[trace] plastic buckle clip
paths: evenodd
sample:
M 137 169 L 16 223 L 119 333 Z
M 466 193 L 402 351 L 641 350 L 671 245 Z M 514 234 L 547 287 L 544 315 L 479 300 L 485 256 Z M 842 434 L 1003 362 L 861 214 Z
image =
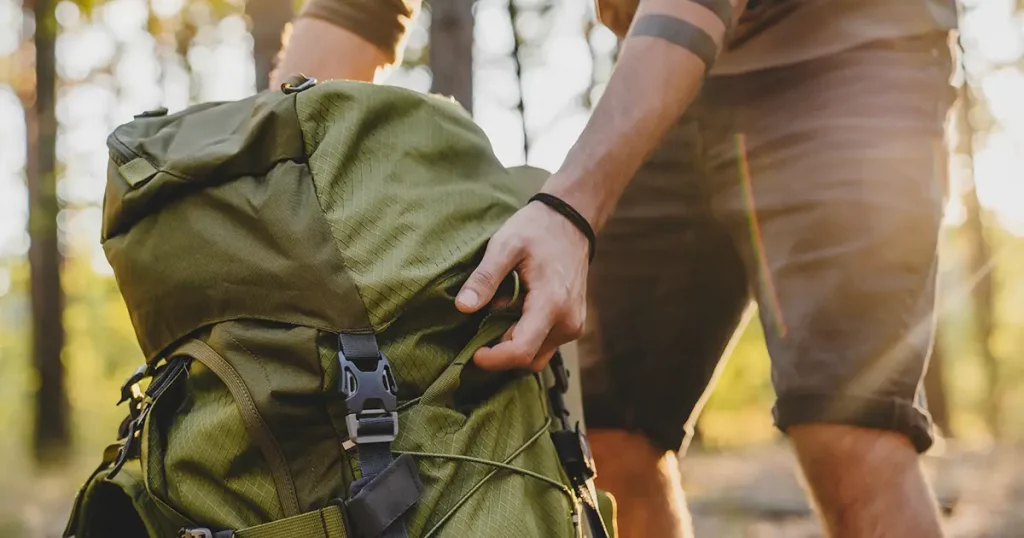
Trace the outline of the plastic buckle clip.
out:
M 212 531 L 206 528 L 182 528 L 179 532 L 179 538 L 213 538 L 213 534 Z
M 118 405 L 125 402 L 133 399 L 137 394 L 138 389 L 136 388 L 138 384 L 149 375 L 149 365 L 141 365 L 133 373 L 122 385 L 120 391 L 121 398 L 117 403 Z
M 596 467 L 587 438 L 577 425 L 576 430 L 560 430 L 552 432 L 552 440 L 559 458 L 562 463 L 567 475 L 576 487 L 581 487 L 588 481 L 596 476 Z
M 549 363 L 551 366 L 555 381 L 554 388 L 564 395 L 569 389 L 569 372 L 564 364 L 564 360 L 561 355 L 560 351 L 556 351 Z
M 339 391 L 344 395 L 347 413 L 345 418 L 350 440 L 357 444 L 374 443 L 390 443 L 398 436 L 397 385 L 387 358 L 380 352 L 376 358 L 349 358 L 339 349 L 339 361 L 341 376 Z

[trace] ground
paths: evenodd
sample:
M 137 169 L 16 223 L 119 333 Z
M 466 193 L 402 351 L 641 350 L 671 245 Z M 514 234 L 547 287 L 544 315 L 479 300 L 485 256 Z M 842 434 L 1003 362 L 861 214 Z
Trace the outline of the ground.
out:
M 698 538 L 814 538 L 823 536 L 801 492 L 791 457 L 784 446 L 775 444 L 721 452 L 691 452 L 681 464 Z M 940 500 L 949 509 L 945 519 L 948 538 L 1019 538 L 1024 534 L 1024 450 L 1024 445 L 981 449 L 946 447 L 945 454 L 926 458 L 926 465 Z M 88 471 L 83 460 L 81 469 L 65 470 L 34 478 L 23 468 L 6 468 L 0 478 L 0 538 L 54 538 L 60 536 L 78 475 Z
M 698 537 L 731 538 L 815 538 L 823 536 L 799 485 L 792 456 L 783 445 L 773 445 L 723 453 L 691 453 L 682 463 L 682 471 Z M 926 469 L 945 513 L 944 519 L 947 538 L 1021 538 L 1024 533 L 1024 446 L 976 449 L 958 448 L 951 445 L 945 448 L 944 454 L 925 458 Z

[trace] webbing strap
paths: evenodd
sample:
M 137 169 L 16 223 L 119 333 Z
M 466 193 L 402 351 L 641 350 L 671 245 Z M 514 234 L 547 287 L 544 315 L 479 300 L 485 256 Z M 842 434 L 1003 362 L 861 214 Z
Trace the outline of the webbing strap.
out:
M 132 187 L 150 178 L 158 172 L 158 169 L 153 166 L 149 161 L 142 157 L 138 157 L 118 167 L 118 171 L 122 178 Z
M 268 523 L 240 530 L 234 531 L 233 538 L 351 538 L 346 531 L 341 507 L 334 504 L 319 510 L 305 513 Z
M 360 536 L 399 536 L 398 532 L 405 530 L 401 518 L 420 498 L 423 488 L 419 475 L 415 458 L 405 453 L 396 459 L 370 481 L 360 480 L 359 485 L 353 488 L 353 496 L 345 503 L 350 524 L 354 533 Z
M 580 497 L 588 523 L 592 538 L 609 538 L 608 534 L 592 489 L 593 485 L 592 481 L 588 481 L 587 486 L 574 487 L 578 496 Z
M 552 430 L 551 437 L 560 462 L 569 479 L 573 489 L 583 506 L 589 529 L 591 538 L 608 538 L 608 532 L 600 513 L 593 478 L 597 475 L 587 439 L 577 425 L 575 431 L 569 428 L 569 414 L 564 401 L 564 394 L 568 389 L 568 374 L 560 352 L 556 352 L 549 362 L 549 366 L 554 378 L 554 384 L 547 390 L 552 412 L 560 422 L 560 429 Z
M 358 537 L 407 538 L 408 534 L 402 516 L 418 500 L 421 488 L 417 477 L 415 463 L 404 462 L 402 466 L 395 466 L 391 451 L 391 444 L 397 433 L 397 387 L 387 358 L 381 353 L 374 334 L 354 334 L 340 333 L 339 340 L 340 390 L 346 398 L 346 423 L 350 440 L 357 445 L 361 479 L 352 485 L 353 500 L 358 499 L 362 489 L 381 491 L 395 488 L 402 489 L 397 496 L 376 496 L 361 505 L 360 516 L 353 531 Z M 388 502 L 400 497 L 404 502 Z
M 371 479 L 381 474 L 393 461 L 390 449 L 390 443 L 367 443 L 358 447 L 358 458 L 361 476 L 365 479 Z
M 343 333 L 339 335 L 339 343 L 342 352 L 348 359 L 377 359 L 380 353 L 378 345 L 374 334 L 355 334 Z

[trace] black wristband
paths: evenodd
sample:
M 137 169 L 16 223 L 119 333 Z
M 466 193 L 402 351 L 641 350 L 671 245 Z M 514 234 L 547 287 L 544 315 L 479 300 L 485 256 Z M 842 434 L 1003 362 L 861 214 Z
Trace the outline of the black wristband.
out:
M 595 233 L 589 222 L 574 208 L 566 202 L 555 196 L 548 193 L 541 192 L 536 194 L 530 198 L 529 202 L 538 201 L 548 206 L 563 216 L 568 220 L 587 238 L 589 245 L 589 261 L 593 261 L 595 253 L 596 238 Z

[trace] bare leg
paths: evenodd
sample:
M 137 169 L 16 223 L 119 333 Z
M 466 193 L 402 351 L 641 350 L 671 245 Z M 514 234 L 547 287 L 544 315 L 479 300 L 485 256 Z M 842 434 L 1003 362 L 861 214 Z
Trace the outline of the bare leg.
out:
M 598 487 L 611 493 L 617 501 L 617 524 L 620 538 L 689 538 L 693 536 L 692 523 L 686 507 L 680 479 L 678 461 L 674 453 L 657 450 L 644 436 L 619 430 L 588 430 L 588 435 L 598 472 L 596 483 Z
M 943 534 L 940 528 L 937 508 L 920 466 L 917 452 L 905 436 L 892 432 L 829 424 L 804 424 L 790 427 L 788 433 L 795 446 L 799 461 L 823 522 L 831 538 L 941 538 Z

